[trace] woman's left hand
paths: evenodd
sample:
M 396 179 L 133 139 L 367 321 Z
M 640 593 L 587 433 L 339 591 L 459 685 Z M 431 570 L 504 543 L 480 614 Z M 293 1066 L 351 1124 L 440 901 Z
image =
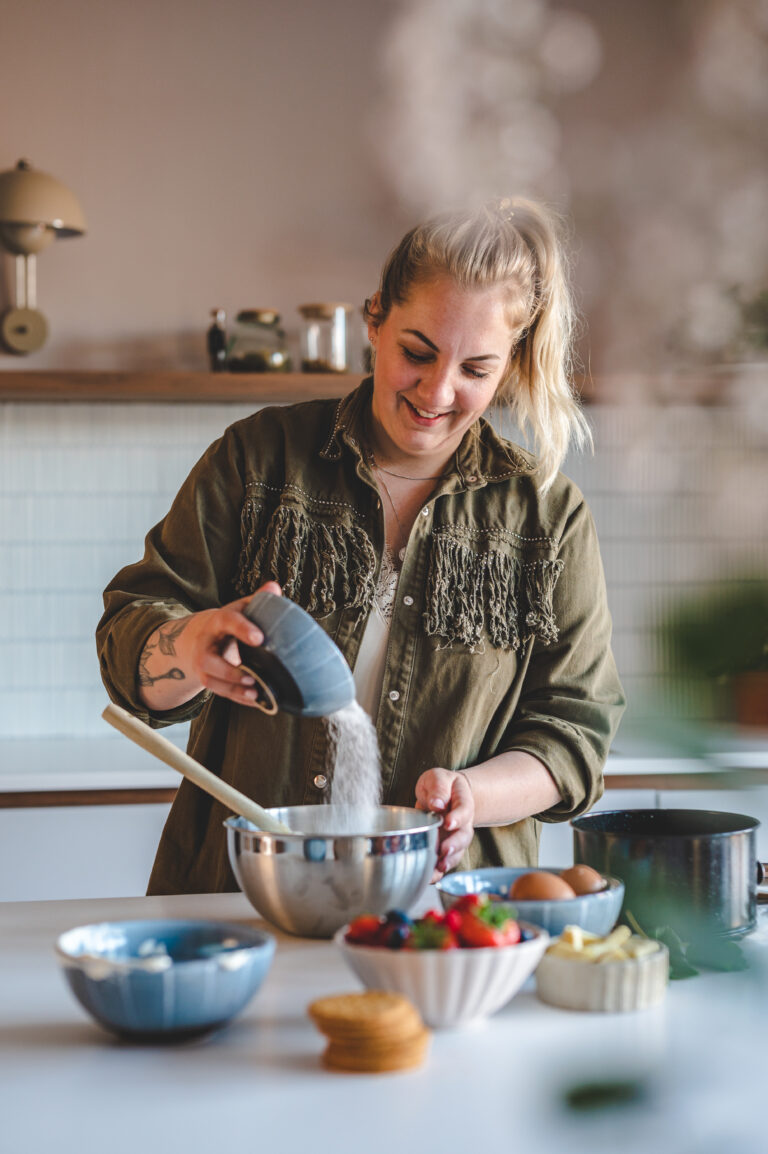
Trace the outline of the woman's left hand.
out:
M 474 833 L 474 801 L 468 778 L 462 773 L 439 768 L 435 768 L 422 773 L 416 784 L 416 809 L 443 814 L 444 818 L 439 834 L 437 866 L 432 881 L 437 881 L 456 864 L 472 840 Z

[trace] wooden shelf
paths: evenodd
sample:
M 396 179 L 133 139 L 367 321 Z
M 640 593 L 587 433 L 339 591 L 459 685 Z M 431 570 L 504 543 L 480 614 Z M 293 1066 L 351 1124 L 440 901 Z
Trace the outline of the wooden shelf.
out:
M 128 371 L 54 370 L 45 371 L 0 369 L 0 402 L 161 403 L 287 403 L 345 395 L 359 384 L 363 374 L 266 373 L 262 374 L 219 373 L 163 370 Z M 662 405 L 685 403 L 701 405 L 728 404 L 731 379 L 747 372 L 758 372 L 763 379 L 768 371 L 766 364 L 714 366 L 706 370 L 654 376 L 641 374 L 612 374 L 598 378 L 578 377 L 575 382 L 583 404 L 614 403 L 627 396 L 639 396 L 644 403 Z
M 272 403 L 291 402 L 345 395 L 359 384 L 362 374 L 315 374 L 305 373 L 251 374 L 168 371 L 125 372 L 73 371 L 0 371 L 0 402 L 67 402 L 214 403 Z

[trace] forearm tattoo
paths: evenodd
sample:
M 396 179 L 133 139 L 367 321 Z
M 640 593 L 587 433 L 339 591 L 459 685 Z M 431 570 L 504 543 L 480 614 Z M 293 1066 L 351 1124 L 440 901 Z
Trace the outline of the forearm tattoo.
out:
M 146 645 L 139 659 L 138 681 L 140 686 L 151 686 L 161 680 L 185 680 L 186 674 L 177 666 L 155 674 L 150 673 L 147 667 L 148 663 L 155 653 L 159 653 L 165 656 L 176 656 L 175 642 L 187 625 L 189 617 L 170 623 L 161 627 L 158 632 L 154 641 L 150 640 Z

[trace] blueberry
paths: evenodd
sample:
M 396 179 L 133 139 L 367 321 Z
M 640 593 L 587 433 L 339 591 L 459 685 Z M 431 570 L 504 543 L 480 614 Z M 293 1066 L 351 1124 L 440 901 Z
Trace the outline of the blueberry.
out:
M 410 936 L 410 927 L 404 924 L 396 924 L 386 931 L 385 936 L 385 943 L 388 948 L 397 950 L 403 948 Z
M 535 935 L 532 931 L 521 926 L 520 929 L 520 941 L 528 941 L 533 939 Z
M 411 919 L 401 910 L 392 909 L 387 912 L 385 919 L 387 925 L 409 927 L 413 924 Z

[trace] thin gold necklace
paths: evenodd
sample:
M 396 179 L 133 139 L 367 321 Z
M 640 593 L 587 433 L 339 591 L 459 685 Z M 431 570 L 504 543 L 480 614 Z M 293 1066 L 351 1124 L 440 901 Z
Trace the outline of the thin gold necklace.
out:
M 365 427 L 367 445 L 367 449 L 371 466 L 381 473 L 401 479 L 414 480 L 435 480 L 444 478 L 448 474 L 442 473 L 437 475 L 421 476 L 416 476 L 400 474 L 392 470 L 386 469 L 377 462 L 373 448 L 373 439 L 369 425 L 369 416 L 366 416 Z
M 400 540 L 404 539 L 406 535 L 401 521 L 398 515 L 396 507 L 389 489 L 382 475 L 380 477 L 381 483 L 388 499 L 400 533 Z M 377 473 L 381 473 L 380 468 L 376 465 L 374 460 L 373 466 Z
M 400 474 L 392 470 L 386 469 L 377 462 L 373 448 L 369 446 L 368 451 L 371 466 L 378 472 L 401 479 L 414 480 L 433 480 L 442 479 L 448 474 L 442 473 L 437 475 L 417 476 Z
M 433 480 L 442 479 L 448 474 L 442 473 L 437 475 L 423 476 L 404 475 L 385 468 L 376 462 L 371 453 L 372 460 L 375 468 L 380 472 L 400 479 L 417 480 Z

